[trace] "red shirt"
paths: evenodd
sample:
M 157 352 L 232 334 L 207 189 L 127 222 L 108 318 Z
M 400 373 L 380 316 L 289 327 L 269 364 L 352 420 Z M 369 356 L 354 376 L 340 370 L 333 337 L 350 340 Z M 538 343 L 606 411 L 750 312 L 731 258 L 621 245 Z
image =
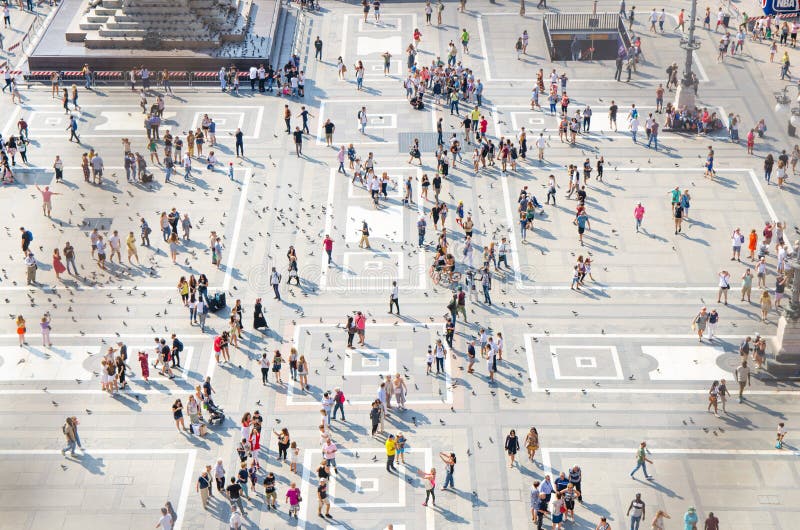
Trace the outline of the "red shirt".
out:
M 327 251 L 331 251 L 333 247 L 333 240 L 329 238 L 325 238 L 323 242 L 324 249 Z

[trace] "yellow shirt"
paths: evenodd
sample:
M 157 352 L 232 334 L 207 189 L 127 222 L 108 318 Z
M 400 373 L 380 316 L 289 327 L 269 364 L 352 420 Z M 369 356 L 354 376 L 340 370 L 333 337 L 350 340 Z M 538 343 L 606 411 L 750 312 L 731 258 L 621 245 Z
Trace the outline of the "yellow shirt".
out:
M 394 456 L 396 452 L 396 444 L 394 439 L 392 438 L 388 438 L 385 444 L 386 452 L 387 456 Z
M 135 251 L 136 249 L 136 241 L 135 236 L 131 235 L 130 233 L 126 240 L 127 248 L 131 251 Z
M 479 121 L 481 114 L 479 109 L 474 109 L 471 113 L 471 115 L 470 116 L 472 121 Z

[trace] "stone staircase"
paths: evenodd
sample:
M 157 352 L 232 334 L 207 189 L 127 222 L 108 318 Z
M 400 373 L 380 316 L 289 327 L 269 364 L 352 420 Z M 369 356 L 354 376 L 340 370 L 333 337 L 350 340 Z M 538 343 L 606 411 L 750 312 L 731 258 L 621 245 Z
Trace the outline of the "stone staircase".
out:
M 88 0 L 85 13 L 81 18 L 76 29 L 67 32 L 67 41 L 82 42 L 87 48 L 192 49 L 213 49 L 227 43 L 244 41 L 247 34 L 252 0 Z

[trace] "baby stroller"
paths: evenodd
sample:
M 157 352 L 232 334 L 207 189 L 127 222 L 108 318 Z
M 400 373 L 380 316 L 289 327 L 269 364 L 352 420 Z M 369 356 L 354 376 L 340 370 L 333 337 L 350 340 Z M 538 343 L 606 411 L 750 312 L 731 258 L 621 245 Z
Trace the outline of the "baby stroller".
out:
M 224 412 L 222 408 L 215 405 L 213 401 L 210 397 L 207 397 L 204 402 L 205 407 L 209 414 L 208 425 L 220 425 L 224 422 L 225 418 Z

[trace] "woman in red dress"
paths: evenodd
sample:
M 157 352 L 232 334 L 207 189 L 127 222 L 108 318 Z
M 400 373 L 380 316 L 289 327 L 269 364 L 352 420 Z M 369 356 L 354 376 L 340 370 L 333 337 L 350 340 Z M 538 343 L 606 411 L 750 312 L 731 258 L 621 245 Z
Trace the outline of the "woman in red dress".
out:
M 60 276 L 66 269 L 62 262 L 59 250 L 58 248 L 54 249 L 52 259 L 53 263 L 53 267 L 57 280 L 61 280 Z
M 148 354 L 144 351 L 139 351 L 138 357 L 140 364 L 142 376 L 145 381 L 149 383 L 149 375 Z

